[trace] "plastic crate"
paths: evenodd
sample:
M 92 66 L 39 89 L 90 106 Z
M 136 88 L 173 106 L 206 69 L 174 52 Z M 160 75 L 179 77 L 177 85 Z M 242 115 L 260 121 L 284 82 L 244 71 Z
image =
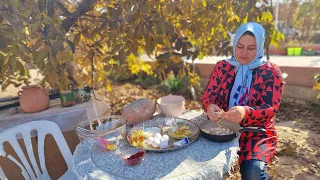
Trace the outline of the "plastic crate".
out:
M 289 47 L 291 48 L 287 48 L 287 55 L 290 56 L 298 56 L 302 54 L 302 48 L 300 47 Z
M 307 56 L 315 56 L 316 55 L 316 51 L 304 51 L 303 50 L 302 55 Z

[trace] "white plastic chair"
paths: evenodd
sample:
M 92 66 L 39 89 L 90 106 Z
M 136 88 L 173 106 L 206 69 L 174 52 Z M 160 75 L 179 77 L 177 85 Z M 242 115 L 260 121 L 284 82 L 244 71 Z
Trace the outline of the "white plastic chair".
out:
M 48 172 L 45 165 L 44 148 L 44 142 L 46 134 L 51 134 L 55 140 L 64 159 L 65 159 L 68 169 L 59 179 L 67 179 L 65 180 L 78 179 L 72 170 L 72 154 L 70 150 L 58 125 L 53 122 L 41 120 L 42 121 L 35 121 L 19 125 L 15 127 L 6 130 L 0 133 L 0 156 L 6 157 L 8 158 L 19 166 L 25 179 L 50 179 Z M 39 168 L 34 155 L 31 140 L 31 131 L 37 130 L 38 144 L 38 149 L 39 159 L 41 170 L 41 172 Z M 23 164 L 20 164 L 13 156 L 9 155 L 7 156 L 4 150 L 3 143 L 7 141 L 10 143 L 13 148 Z M 31 164 L 29 164 L 17 140 L 17 136 L 21 135 L 25 145 Z M 6 179 L 5 175 L 0 166 L 0 179 Z M 33 167 L 34 171 L 32 170 L 31 166 Z
M 0 168 L 0 180 L 7 180 L 7 179 L 1 167 Z

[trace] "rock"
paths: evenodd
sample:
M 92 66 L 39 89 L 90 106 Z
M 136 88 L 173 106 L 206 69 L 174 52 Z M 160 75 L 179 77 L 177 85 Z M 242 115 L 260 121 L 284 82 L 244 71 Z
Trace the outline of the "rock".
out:
M 10 115 L 17 114 L 19 110 L 18 111 L 18 107 L 12 107 L 11 109 L 10 107 L 9 114 Z
M 316 168 L 312 165 L 309 165 L 309 169 L 312 173 L 316 174 L 317 172 Z
M 300 130 L 296 129 L 293 129 L 293 132 L 300 133 Z
M 294 112 L 299 112 L 301 110 L 299 109 L 293 109 Z

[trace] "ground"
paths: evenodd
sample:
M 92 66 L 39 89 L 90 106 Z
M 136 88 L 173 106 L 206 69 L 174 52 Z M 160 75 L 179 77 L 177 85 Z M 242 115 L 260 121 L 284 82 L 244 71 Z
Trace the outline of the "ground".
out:
M 268 167 L 268 173 L 271 179 L 280 179 L 284 180 L 289 179 L 306 179 L 311 180 L 316 179 L 320 179 L 320 109 L 317 107 L 302 105 L 293 103 L 283 102 L 277 115 L 276 122 L 276 126 L 279 137 L 279 141 L 275 157 L 272 162 Z M 153 86 L 146 89 L 138 85 L 127 83 L 114 83 L 111 92 L 100 91 L 101 95 L 104 97 L 106 102 L 109 102 L 112 108 L 112 114 L 120 114 L 124 106 L 138 98 L 148 98 L 154 100 L 164 95 L 164 92 L 160 91 L 158 86 Z M 186 109 L 201 109 L 200 101 L 186 100 Z M 239 173 L 237 165 L 231 175 L 225 177 L 228 180 L 236 180 L 241 179 Z

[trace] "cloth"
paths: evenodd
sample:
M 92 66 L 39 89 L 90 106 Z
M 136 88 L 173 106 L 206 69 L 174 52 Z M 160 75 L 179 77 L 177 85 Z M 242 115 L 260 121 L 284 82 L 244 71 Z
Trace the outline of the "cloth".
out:
M 217 143 L 209 141 L 200 136 L 191 144 L 183 148 L 176 151 L 161 153 L 157 153 L 147 152 L 144 160 L 140 165 L 131 167 L 124 164 L 118 155 L 124 150 L 130 146 L 125 140 L 121 142 L 120 147 L 115 151 L 103 152 L 100 147 L 89 143 L 88 141 L 84 141 L 78 145 L 74 153 L 73 168 L 79 179 L 115 179 L 119 180 L 136 179 L 173 179 L 177 180 L 181 179 L 185 180 L 198 179 L 223 179 L 224 173 L 229 172 L 231 168 L 234 164 L 238 157 L 236 152 L 239 150 L 237 138 L 232 141 L 223 143 Z M 199 123 L 208 118 L 201 112 L 193 111 L 188 111 L 180 117 Z
M 243 180 L 268 180 L 269 178 L 268 174 L 267 173 L 267 163 L 264 162 L 259 160 L 245 160 L 247 161 L 243 161 L 240 166 L 240 172 Z
M 264 50 L 265 32 L 262 26 L 258 24 L 253 22 L 249 22 L 240 26 L 237 30 L 235 34 L 234 40 L 233 52 L 234 56 L 229 59 L 225 61 L 236 67 L 237 70 L 234 84 L 231 93 L 229 100 L 229 110 L 234 106 L 241 105 L 245 105 L 248 100 L 248 96 L 250 92 L 250 88 L 252 79 L 252 71 L 256 68 L 261 66 L 267 62 L 267 60 L 264 56 Z M 236 48 L 237 43 L 240 38 L 246 31 L 252 32 L 255 36 L 257 48 L 256 46 L 257 51 L 256 56 L 249 64 L 240 64 L 237 60 L 235 56 Z
M 276 149 L 277 141 L 277 134 L 274 127 L 274 119 L 282 100 L 284 84 L 279 67 L 269 61 L 263 65 L 253 70 L 252 84 L 247 105 L 245 106 L 246 114 L 240 125 L 243 127 L 261 127 L 267 129 L 265 134 L 260 133 L 248 132 L 241 133 L 239 144 L 241 149 L 239 153 L 239 162 L 252 159 L 262 160 L 266 162 L 269 162 Z M 215 104 L 226 111 L 229 109 L 229 99 L 231 90 L 236 76 L 235 71 L 236 67 L 223 60 L 217 63 L 212 73 L 206 89 L 202 97 L 202 104 L 206 110 L 209 104 Z

